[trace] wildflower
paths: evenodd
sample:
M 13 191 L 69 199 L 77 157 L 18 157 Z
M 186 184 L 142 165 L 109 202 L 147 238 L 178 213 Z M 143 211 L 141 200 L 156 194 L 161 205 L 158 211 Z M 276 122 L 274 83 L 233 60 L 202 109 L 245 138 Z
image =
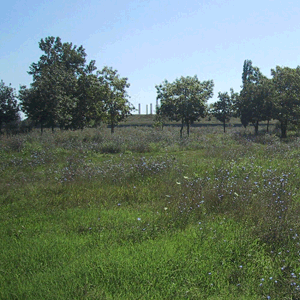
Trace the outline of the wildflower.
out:
M 141 221 L 141 218 L 137 218 L 138 221 Z
M 165 212 L 167 210 L 169 209 L 166 207 L 164 207 Z
M 180 185 L 181 183 L 177 181 L 176 180 L 176 184 Z

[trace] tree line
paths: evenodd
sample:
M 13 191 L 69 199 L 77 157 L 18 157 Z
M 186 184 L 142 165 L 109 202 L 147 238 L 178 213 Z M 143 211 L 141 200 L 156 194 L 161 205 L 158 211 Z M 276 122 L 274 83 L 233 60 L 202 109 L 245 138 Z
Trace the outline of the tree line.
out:
M 161 101 L 161 105 L 157 110 L 156 120 L 162 123 L 167 119 L 173 121 L 181 121 L 182 124 L 180 134 L 182 136 L 183 125 L 187 125 L 187 134 L 189 134 L 189 128 L 192 123 L 208 115 L 216 117 L 223 125 L 225 133 L 227 123 L 231 117 L 239 117 L 244 127 L 249 124 L 253 124 L 255 129 L 255 134 L 258 134 L 259 123 L 263 121 L 267 121 L 267 132 L 270 120 L 278 120 L 280 125 L 281 133 L 281 138 L 286 138 L 289 124 L 299 125 L 300 117 L 300 65 L 296 68 L 282 67 L 277 66 L 276 69 L 271 70 L 272 79 L 270 79 L 263 75 L 258 67 L 254 67 L 251 60 L 245 60 L 243 66 L 241 91 L 237 93 L 230 89 L 230 94 L 227 92 L 219 92 L 217 101 L 208 107 L 207 102 L 213 95 L 213 80 L 200 82 L 196 76 L 192 77 L 182 77 L 170 83 L 166 80 L 161 84 L 156 86 L 157 92 L 157 99 Z
M 39 125 L 42 133 L 44 128 L 54 128 L 58 126 L 62 129 L 82 129 L 88 126 L 97 126 L 102 122 L 110 125 L 112 134 L 116 125 L 130 115 L 134 108 L 130 102 L 127 90 L 130 85 L 127 78 L 121 78 L 117 71 L 109 67 L 105 67 L 99 71 L 94 60 L 87 63 L 85 49 L 67 42 L 63 44 L 60 38 L 51 36 L 40 40 L 39 47 L 43 53 L 37 62 L 30 65 L 28 73 L 32 76 L 32 82 L 29 87 L 21 86 L 17 94 L 11 86 L 6 86 L 2 79 L 0 83 L 0 131 L 4 123 L 7 127 L 11 124 L 20 121 L 19 110 L 23 111 L 31 123 L 35 126 Z M 178 78 L 173 82 L 164 81 L 156 86 L 157 98 L 161 103 L 156 112 L 156 121 L 162 124 L 167 120 L 181 122 L 180 136 L 183 134 L 183 127 L 187 126 L 187 134 L 189 135 L 191 125 L 196 121 L 208 115 L 216 117 L 223 125 L 225 133 L 227 124 L 231 117 L 239 117 L 243 126 L 253 124 L 257 135 L 260 122 L 267 121 L 267 131 L 270 120 L 278 120 L 280 126 L 282 139 L 287 136 L 287 129 L 290 124 L 299 125 L 300 113 L 300 65 L 296 68 L 280 67 L 271 70 L 271 80 L 262 74 L 258 67 L 253 66 L 251 60 L 244 60 L 241 91 L 237 94 L 232 88 L 229 92 L 219 92 L 217 101 L 209 107 L 207 102 L 213 96 L 214 80 L 200 81 L 196 75 Z
M 3 123 L 8 124 L 19 119 L 19 111 L 22 110 L 30 121 L 40 126 L 42 132 L 45 127 L 54 129 L 57 125 L 62 129 L 82 129 L 87 126 L 97 126 L 101 121 L 110 125 L 113 134 L 116 125 L 128 115 L 135 108 L 129 101 L 127 90 L 130 85 L 127 78 L 121 78 L 117 71 L 109 67 L 104 67 L 101 71 L 96 71 L 95 61 L 86 62 L 87 55 L 83 46 L 78 47 L 70 43 L 63 43 L 59 37 L 48 37 L 39 41 L 39 48 L 43 53 L 37 63 L 31 63 L 28 74 L 32 75 L 32 82 L 29 87 L 21 86 L 17 96 L 12 86 L 7 86 L 1 80 L 0 89 L 0 128 Z

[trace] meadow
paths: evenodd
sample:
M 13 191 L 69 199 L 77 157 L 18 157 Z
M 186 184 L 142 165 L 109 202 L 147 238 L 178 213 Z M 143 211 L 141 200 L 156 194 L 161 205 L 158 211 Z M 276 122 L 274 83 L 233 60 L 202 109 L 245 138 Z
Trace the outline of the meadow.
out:
M 179 128 L 126 127 L 117 129 L 112 136 L 109 128 L 87 129 L 80 131 L 45 131 L 42 136 L 37 129 L 25 135 L 0 136 L 0 299 L 300 299 L 300 183 L 300 139 L 295 134 L 282 141 L 275 131 L 254 136 L 251 131 L 232 127 L 224 134 L 221 127 L 192 127 L 190 137 L 179 138 Z

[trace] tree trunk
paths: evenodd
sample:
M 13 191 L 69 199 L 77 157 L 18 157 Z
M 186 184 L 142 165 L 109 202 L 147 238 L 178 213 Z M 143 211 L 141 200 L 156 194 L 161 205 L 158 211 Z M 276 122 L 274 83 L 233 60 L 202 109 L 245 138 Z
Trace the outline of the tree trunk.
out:
M 182 119 L 182 122 L 180 132 L 180 136 L 182 139 L 182 133 L 184 124 Z
M 189 137 L 190 129 L 190 125 L 191 124 L 187 123 L 187 134 Z
M 43 133 L 43 124 L 41 122 L 41 136 Z
M 225 127 L 226 127 L 225 121 L 223 122 L 224 134 L 226 131 Z
M 283 120 L 285 121 L 281 121 L 281 138 L 287 138 L 287 120 Z
M 115 133 L 114 132 L 114 126 L 115 128 L 113 121 L 111 124 L 111 134 Z
M 259 123 L 260 122 L 256 121 L 254 127 L 255 125 L 255 135 L 259 134 L 258 133 L 258 129 Z

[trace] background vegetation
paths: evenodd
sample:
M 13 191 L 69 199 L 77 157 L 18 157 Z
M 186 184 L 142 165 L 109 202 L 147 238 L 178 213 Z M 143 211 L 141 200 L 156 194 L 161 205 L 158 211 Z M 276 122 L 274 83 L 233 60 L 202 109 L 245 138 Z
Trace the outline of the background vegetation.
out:
M 130 85 L 126 77 L 122 78 L 114 68 L 105 66 L 102 70 L 98 71 L 94 60 L 87 62 L 85 49 L 68 42 L 63 43 L 60 38 L 51 36 L 40 40 L 39 47 L 43 53 L 38 61 L 30 64 L 28 74 L 32 75 L 32 82 L 29 87 L 21 86 L 18 94 L 1 79 L 0 90 L 0 133 L 3 126 L 7 133 L 26 132 L 38 126 L 43 134 L 43 128 L 53 128 L 58 127 L 63 130 L 73 130 L 96 127 L 103 123 L 109 125 L 112 134 L 117 125 L 128 117 L 135 109 L 129 101 L 130 96 L 126 92 Z M 269 129 L 269 123 L 273 120 L 277 120 L 281 130 L 281 137 L 286 138 L 289 127 L 299 126 L 300 114 L 300 67 L 293 68 L 276 66 L 271 72 L 271 80 L 262 74 L 258 67 L 253 66 L 251 60 L 245 60 L 243 66 L 241 91 L 237 93 L 230 89 L 230 95 L 226 92 L 218 92 L 219 100 L 209 106 L 208 101 L 213 95 L 214 80 L 200 81 L 196 75 L 177 78 L 173 83 L 165 79 L 161 84 L 154 86 L 157 90 L 157 102 L 155 124 L 162 127 L 167 122 L 181 122 L 180 136 L 183 137 L 183 128 L 186 124 L 188 136 L 192 125 L 206 117 L 214 117 L 223 124 L 224 132 L 226 131 L 226 123 L 230 122 L 231 118 L 239 118 L 241 123 L 245 128 L 250 124 L 254 125 L 256 136 L 262 122 L 267 122 L 267 133 Z M 20 109 L 24 112 L 27 119 L 21 123 L 19 113 Z

